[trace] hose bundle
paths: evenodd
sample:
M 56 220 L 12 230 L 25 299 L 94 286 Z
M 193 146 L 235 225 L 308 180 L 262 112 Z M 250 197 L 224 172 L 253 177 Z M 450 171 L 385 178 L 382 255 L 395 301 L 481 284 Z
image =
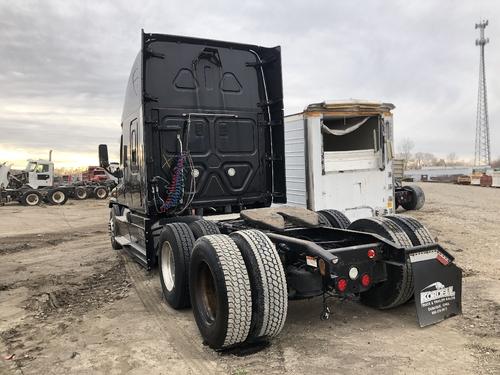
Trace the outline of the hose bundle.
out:
M 177 158 L 176 164 L 175 164 L 170 182 L 166 189 L 167 193 L 167 196 L 159 210 L 164 212 L 174 207 L 178 206 L 181 202 L 183 197 L 184 191 L 184 167 L 186 159 L 186 154 L 182 152 Z

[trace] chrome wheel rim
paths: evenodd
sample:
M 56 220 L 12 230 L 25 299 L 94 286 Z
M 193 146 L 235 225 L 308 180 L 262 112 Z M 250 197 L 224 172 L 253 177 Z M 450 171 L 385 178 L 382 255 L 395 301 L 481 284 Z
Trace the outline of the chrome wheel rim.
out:
M 216 292 L 215 281 L 214 277 L 207 263 L 203 263 L 199 270 L 199 277 L 198 281 L 197 290 L 199 294 L 198 299 L 200 303 L 201 311 L 205 318 L 207 323 L 210 325 L 214 323 L 216 319 L 218 306 L 218 301 Z
M 106 193 L 105 189 L 101 188 L 97 190 L 96 194 L 99 198 L 103 199 L 106 194 Z
M 26 201 L 28 205 L 37 205 L 39 202 L 39 196 L 37 194 L 31 193 L 26 197 Z
M 52 201 L 55 203 L 60 204 L 64 201 L 65 197 L 64 193 L 58 191 L 53 194 L 52 195 Z
M 171 247 L 168 241 L 165 241 L 162 246 L 161 261 L 161 268 L 163 279 L 164 284 L 166 288 L 169 292 L 173 290 L 175 282 L 174 283 L 175 277 L 175 266 L 173 252 Z

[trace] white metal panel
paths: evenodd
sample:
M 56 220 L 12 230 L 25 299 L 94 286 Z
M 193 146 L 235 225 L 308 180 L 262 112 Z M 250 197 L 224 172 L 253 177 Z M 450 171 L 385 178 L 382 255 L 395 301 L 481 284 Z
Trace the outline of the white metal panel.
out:
M 11 165 L 6 165 L 6 163 L 4 163 L 0 165 L 0 188 L 7 188 L 9 184 L 8 174 L 11 168 Z
M 388 208 L 389 200 L 394 201 L 394 192 L 392 182 L 392 163 L 386 160 L 386 168 L 382 172 L 378 167 L 373 151 L 359 153 L 357 163 L 369 168 L 352 168 L 353 160 L 348 158 L 341 160 L 334 160 L 335 155 L 341 157 L 341 153 L 324 153 L 324 170 L 323 172 L 322 151 L 321 116 L 307 116 L 308 151 L 310 176 L 311 182 L 309 188 L 309 209 L 315 210 L 326 209 L 336 209 L 342 211 L 352 220 L 364 217 L 373 216 L 374 212 L 383 212 Z
M 471 175 L 471 185 L 481 186 L 480 185 L 480 177 L 482 176 L 478 175 L 473 175 L 475 174 Z
M 354 170 L 373 169 L 377 167 L 377 160 L 376 155 L 373 149 L 366 150 L 337 151 L 324 152 L 324 166 L 325 172 L 338 171 Z
M 500 187 L 500 171 L 495 171 L 491 173 L 492 177 L 492 187 Z
M 307 207 L 306 171 L 306 150 L 304 136 L 304 119 L 302 115 L 298 115 L 285 118 L 285 161 L 286 175 L 287 197 L 287 203 L 296 206 Z

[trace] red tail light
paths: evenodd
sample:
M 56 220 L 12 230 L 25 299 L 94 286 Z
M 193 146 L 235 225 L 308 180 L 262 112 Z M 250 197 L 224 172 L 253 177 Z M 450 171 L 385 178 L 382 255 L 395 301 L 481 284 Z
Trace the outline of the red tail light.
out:
M 376 256 L 376 253 L 374 249 L 369 249 L 367 252 L 367 254 L 368 258 L 372 259 L 373 258 Z
M 371 281 L 371 279 L 369 275 L 365 273 L 365 274 L 362 275 L 361 279 L 361 283 L 363 287 L 368 287 L 370 285 Z
M 345 279 L 342 278 L 337 281 L 337 288 L 339 292 L 344 292 L 346 290 L 347 286 L 348 283 L 346 279 Z

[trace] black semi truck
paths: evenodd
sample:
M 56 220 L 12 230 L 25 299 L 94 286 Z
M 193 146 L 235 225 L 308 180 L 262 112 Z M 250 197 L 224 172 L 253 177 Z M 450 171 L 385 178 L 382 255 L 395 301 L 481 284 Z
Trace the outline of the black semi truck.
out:
M 115 198 L 111 199 L 109 225 L 112 248 L 125 250 L 148 270 L 158 266 L 161 285 L 165 299 L 175 309 L 191 307 L 204 342 L 214 349 L 225 349 L 270 339 L 279 334 L 285 322 L 289 299 L 323 297 L 322 318 L 328 318 L 327 298 L 333 296 L 358 298 L 365 305 L 380 309 L 394 308 L 414 298 L 420 326 L 429 325 L 461 312 L 461 270 L 453 262 L 453 257 L 435 242 L 427 230 L 415 219 L 396 215 L 358 220 L 352 223 L 341 213 L 332 209 L 315 212 L 302 208 L 286 206 L 282 75 L 280 47 L 268 48 L 252 45 L 143 32 L 141 49 L 132 68 L 127 88 L 122 121 L 120 169 L 113 174 L 120 178 Z M 109 167 L 107 145 L 99 145 L 100 166 Z

